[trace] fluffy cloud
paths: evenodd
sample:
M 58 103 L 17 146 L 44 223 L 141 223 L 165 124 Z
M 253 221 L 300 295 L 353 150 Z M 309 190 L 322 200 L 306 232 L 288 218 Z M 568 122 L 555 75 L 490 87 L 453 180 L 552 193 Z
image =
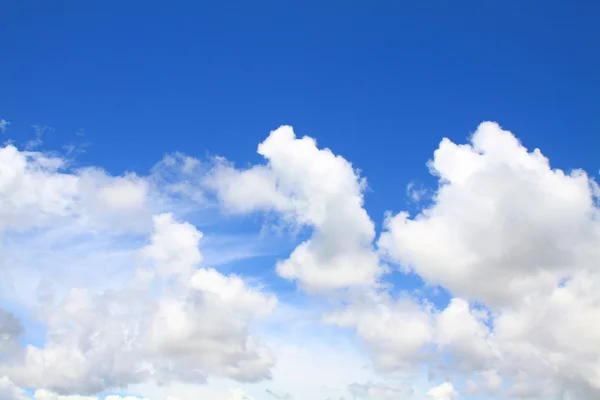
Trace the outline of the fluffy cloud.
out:
M 473 135 L 469 145 L 457 145 L 444 138 L 429 164 L 430 170 L 441 180 L 432 205 L 413 218 L 403 212 L 386 220 L 387 231 L 381 235 L 379 246 L 394 261 L 419 274 L 431 285 L 439 285 L 467 300 L 453 300 L 447 309 L 437 312 L 435 344 L 452 355 L 452 369 L 472 372 L 481 379 L 488 395 L 498 394 L 501 389 L 513 396 L 591 399 L 600 396 L 599 342 L 600 298 L 592 288 L 599 284 L 600 227 L 597 203 L 598 186 L 582 171 L 576 170 L 569 173 L 554 169 L 538 149 L 530 152 L 511 134 L 493 123 L 482 123 Z M 469 307 L 467 301 L 483 304 L 491 313 Z
M 308 290 L 317 291 L 373 283 L 383 270 L 371 245 L 375 235 L 374 225 L 363 207 L 363 192 L 366 182 L 343 157 L 334 155 L 329 149 L 319 149 L 314 139 L 307 137 L 297 138 L 290 126 L 283 126 L 273 132 L 258 148 L 258 153 L 267 160 L 267 164 L 239 171 L 222 159 L 204 182 L 216 191 L 224 208 L 232 212 L 245 213 L 256 211 L 275 212 L 285 220 L 312 229 L 311 237 L 299 245 L 288 258 L 277 265 L 277 272 L 281 277 L 297 281 L 300 286 Z
M 8 377 L 4 376 L 5 377 L 0 377 L 0 399 L 5 400 L 26 400 L 25 394 L 24 390 L 16 386 Z
M 5 230 L 23 231 L 28 229 L 46 227 L 64 218 L 73 218 L 73 224 L 84 224 L 91 228 L 108 227 L 113 230 L 135 224 L 140 228 L 146 225 L 140 214 L 146 212 L 148 186 L 146 182 L 133 174 L 116 177 L 108 176 L 104 171 L 93 168 L 86 168 L 72 172 L 67 171 L 67 161 L 62 158 L 45 154 L 40 152 L 22 151 L 11 145 L 0 148 L 0 231 Z
M 202 258 L 197 246 L 203 234 L 189 223 L 176 221 L 170 213 L 152 216 L 152 206 L 167 206 L 169 198 L 161 198 L 160 172 L 167 173 L 167 168 L 157 168 L 154 175 L 144 178 L 130 173 L 112 177 L 99 168 L 70 169 L 66 159 L 40 152 L 20 151 L 13 145 L 0 148 L 0 217 L 4 238 L 14 239 L 15 232 L 31 241 L 41 230 L 43 237 L 68 236 L 67 248 L 88 238 L 89 231 L 103 230 L 103 237 L 120 238 L 122 234 L 149 234 L 149 243 L 137 251 L 139 257 L 130 257 L 130 278 L 106 291 L 84 286 L 71 288 L 65 293 L 53 293 L 52 287 L 43 285 L 38 292 L 43 303 L 39 305 L 39 314 L 48 334 L 44 345 L 30 344 L 20 350 L 19 341 L 23 328 L 17 318 L 0 309 L 0 370 L 20 385 L 53 391 L 38 391 L 39 396 L 54 396 L 78 393 L 90 395 L 111 387 L 122 387 L 151 378 L 161 382 L 172 380 L 202 382 L 213 374 L 251 382 L 268 376 L 274 358 L 249 332 L 249 323 L 257 317 L 268 315 L 276 306 L 276 298 L 249 286 L 240 277 L 222 275 L 214 269 L 200 268 Z M 169 163 L 170 173 L 181 167 L 188 172 L 192 163 L 185 157 L 183 164 Z M 4 258 L 4 263 L 12 263 L 14 259 Z M 133 236 L 132 243 L 140 240 Z
M 281 278 L 292 280 L 309 293 L 342 289 L 323 321 L 337 336 L 329 341 L 343 340 L 349 328 L 363 341 L 377 373 L 416 380 L 424 370 L 439 387 L 417 390 L 402 385 L 348 382 L 380 381 L 371 370 L 352 366 L 352 381 L 339 378 L 344 355 L 326 351 L 331 344 L 321 344 L 318 366 L 327 372 L 308 369 L 317 356 L 298 349 L 278 352 L 286 357 L 276 387 L 296 397 L 301 388 L 281 375 L 331 383 L 334 398 L 350 395 L 364 399 L 416 399 L 455 400 L 459 394 L 504 398 L 590 400 L 600 397 L 600 293 L 600 224 L 596 183 L 581 171 L 556 171 L 538 149 L 530 153 L 512 134 L 491 123 L 483 123 L 464 146 L 443 139 L 428 166 L 440 182 L 430 204 L 414 217 L 405 212 L 389 216 L 374 250 L 375 228 L 364 207 L 363 194 L 366 184 L 349 162 L 327 149 L 319 149 L 312 138 L 297 138 L 290 126 L 277 129 L 257 148 L 267 163 L 240 170 L 220 158 L 208 166 L 181 154 L 164 157 L 148 177 L 128 173 L 115 177 L 98 168 L 71 169 L 66 159 L 40 152 L 22 151 L 11 145 L 0 148 L 0 227 L 3 248 L 0 257 L 3 277 L 10 268 L 21 276 L 12 293 L 5 290 L 7 278 L 0 285 L 0 377 L 0 399 L 21 400 L 28 398 L 20 387 L 35 387 L 35 400 L 95 400 L 98 392 L 137 385 L 199 384 L 213 377 L 226 380 L 231 399 L 249 399 L 244 384 L 271 378 L 275 363 L 272 351 L 255 336 L 254 323 L 272 314 L 278 299 L 240 276 L 205 266 L 198 246 L 204 234 L 180 216 L 211 200 L 213 190 L 223 210 L 235 214 L 274 213 L 285 223 L 310 230 L 310 236 L 274 267 Z M 405 270 L 420 275 L 429 287 L 442 287 L 452 296 L 447 306 L 423 298 L 423 292 L 398 291 L 382 279 L 385 270 L 379 256 Z M 14 311 L 6 294 L 32 290 L 23 283 L 33 280 L 33 270 L 45 277 L 36 293 L 41 303 L 18 302 L 28 313 Z M 38 319 L 44 326 L 47 340 L 22 345 L 27 323 L 16 316 Z M 79 269 L 95 270 L 99 283 L 91 279 L 80 285 L 68 277 Z M 88 253 L 107 254 L 89 264 Z M 321 396 L 323 388 L 304 392 Z M 316 320 L 323 306 L 309 317 Z M 70 258 L 56 256 L 73 250 Z
M 41 308 L 41 316 L 48 332 L 46 343 L 42 346 L 29 344 L 21 351 L 15 351 L 15 343 L 23 330 L 17 319 L 3 310 L 0 316 L 3 357 L 0 370 L 22 386 L 48 389 L 53 392 L 38 392 L 43 397 L 73 394 L 93 394 L 109 388 L 123 387 L 149 379 L 164 383 L 172 380 L 203 382 L 212 374 L 229 377 L 243 381 L 253 381 L 267 377 L 274 361 L 268 350 L 260 345 L 249 333 L 248 326 L 254 318 L 270 314 L 276 304 L 276 298 L 251 287 L 235 275 L 225 276 L 213 269 L 198 268 L 202 258 L 197 246 L 203 235 L 189 223 L 176 221 L 170 213 L 153 217 L 154 228 L 148 244 L 139 250 L 138 266 L 130 266 L 135 272 L 131 279 L 118 288 L 97 293 L 83 287 L 70 289 L 66 295 L 46 296 Z M 98 217 L 101 209 L 113 213 L 126 212 L 130 215 L 144 205 L 147 183 L 133 176 L 111 178 L 96 170 L 86 170 L 76 174 L 60 173 L 60 159 L 52 159 L 40 154 L 22 154 L 14 148 L 0 149 L 0 159 L 12 168 L 3 169 L 0 189 L 6 201 L 0 209 L 12 217 L 5 220 L 5 229 L 11 230 L 32 228 L 49 224 L 51 219 L 87 224 L 86 216 Z
M 427 393 L 428 397 L 433 400 L 453 400 L 457 398 L 458 394 L 451 383 L 445 382 L 440 385 L 430 389 Z
M 575 170 L 569 174 L 550 168 L 549 162 L 538 149 L 529 153 L 510 132 L 503 131 L 495 123 L 483 123 L 472 136 L 471 145 L 457 145 L 444 138 L 429 165 L 433 174 L 440 177 L 440 186 L 434 197 L 434 205 L 412 219 L 405 212 L 387 219 L 387 233 L 382 234 L 379 244 L 395 260 L 412 269 L 432 284 L 438 284 L 459 295 L 495 306 L 509 305 L 533 292 L 553 290 L 561 279 L 588 267 L 590 260 L 599 255 L 597 244 L 599 232 L 596 220 L 598 212 L 595 203 L 596 184 L 582 171 Z
M 399 371 L 411 373 L 420 362 L 424 361 L 426 356 L 425 347 L 432 342 L 434 335 L 434 324 L 433 317 L 427 310 L 426 306 L 418 303 L 408 296 L 396 300 L 385 293 L 376 293 L 362 294 L 352 298 L 349 305 L 345 309 L 329 313 L 324 318 L 324 322 L 347 328 L 353 328 L 366 343 L 371 351 L 376 368 L 383 372 L 389 372 Z

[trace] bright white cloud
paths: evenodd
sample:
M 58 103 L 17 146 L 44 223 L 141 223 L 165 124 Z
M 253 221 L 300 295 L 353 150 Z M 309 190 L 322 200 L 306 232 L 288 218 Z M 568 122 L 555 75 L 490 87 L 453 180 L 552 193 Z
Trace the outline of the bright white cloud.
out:
M 93 393 L 113 387 L 122 387 L 154 377 L 160 382 L 174 380 L 201 382 L 210 374 L 227 376 L 244 381 L 251 381 L 268 376 L 273 361 L 267 349 L 260 346 L 248 333 L 247 327 L 251 319 L 271 312 L 276 303 L 274 296 L 266 296 L 246 286 L 240 278 L 233 276 L 224 276 L 211 269 L 198 269 L 186 280 L 179 284 L 152 279 L 153 271 L 170 271 L 176 274 L 191 270 L 201 260 L 197 248 L 201 234 L 188 224 L 174 221 L 169 214 L 155 217 L 155 232 L 150 246 L 143 249 L 142 254 L 153 258 L 153 269 L 139 275 L 121 291 L 94 296 L 84 289 L 73 289 L 57 306 L 47 310 L 46 321 L 49 332 L 49 342 L 42 348 L 27 346 L 23 361 L 16 360 L 7 370 L 22 385 L 48 388 L 60 393 Z M 185 268 L 178 264 L 173 268 L 171 253 L 174 247 L 182 253 L 181 263 L 190 263 Z M 162 240 L 170 233 L 181 241 Z
M 430 389 L 427 393 L 428 397 L 433 400 L 453 400 L 458 398 L 458 394 L 451 383 L 445 382 L 440 385 Z
M 267 160 L 267 165 L 257 165 L 245 170 L 238 170 L 221 159 L 205 181 L 208 186 L 215 190 L 225 209 L 233 212 L 244 213 L 256 211 L 275 212 L 286 221 L 311 228 L 313 233 L 310 238 L 299 245 L 288 258 L 277 265 L 277 272 L 281 277 L 297 281 L 300 286 L 308 290 L 325 290 L 357 285 L 371 284 L 383 272 L 372 246 L 375 233 L 374 225 L 363 207 L 363 193 L 366 183 L 348 161 L 326 149 L 319 149 L 314 139 L 307 137 L 297 138 L 290 126 L 283 126 L 273 132 L 258 148 L 258 153 Z
M 549 162 L 538 149 L 528 152 L 513 135 L 493 123 L 482 123 L 473 135 L 469 145 L 456 145 L 447 139 L 443 140 L 429 165 L 433 174 L 439 177 L 440 183 L 432 205 L 413 218 L 404 212 L 389 218 L 378 244 L 390 258 L 420 275 L 430 284 L 443 286 L 453 293 L 486 306 L 491 314 L 470 308 L 465 300 L 455 300 L 436 317 L 437 331 L 436 344 L 453 354 L 451 369 L 473 372 L 482 380 L 488 395 L 497 394 L 503 387 L 510 395 L 549 398 L 560 396 L 582 399 L 597 398 L 600 393 L 599 341 L 600 299 L 592 288 L 599 284 L 600 226 L 597 204 L 598 186 L 582 171 L 565 172 L 551 169 Z
M 367 344 L 372 354 L 376 368 L 383 372 L 401 371 L 410 374 L 426 356 L 425 347 L 432 342 L 434 334 L 434 323 L 432 314 L 426 310 L 426 306 L 419 303 L 408 297 L 395 300 L 386 293 L 371 293 L 353 297 L 349 306 L 342 310 L 333 312 L 325 316 L 324 321 L 341 327 L 354 329 L 357 333 Z
M 129 257 L 131 277 L 109 290 L 94 291 L 84 286 L 71 288 L 65 293 L 55 293 L 51 287 L 42 286 L 41 318 L 48 333 L 45 345 L 28 345 L 20 351 L 17 343 L 23 328 L 9 312 L 0 312 L 1 350 L 3 354 L 0 370 L 22 386 L 40 388 L 39 396 L 55 396 L 71 394 L 93 394 L 109 388 L 123 387 L 149 379 L 164 383 L 173 380 L 201 382 L 213 374 L 250 382 L 267 377 L 274 361 L 268 350 L 249 333 L 249 324 L 256 317 L 268 315 L 276 306 L 276 298 L 251 287 L 235 275 L 225 276 L 212 269 L 200 268 L 201 256 L 197 246 L 203 234 L 188 223 L 176 221 L 171 214 L 161 214 L 151 218 L 149 184 L 147 180 L 131 174 L 113 178 L 99 169 L 88 168 L 74 172 L 67 171 L 64 160 L 39 153 L 21 152 L 13 146 L 0 149 L 0 164 L 5 166 L 0 173 L 0 214 L 5 215 L 3 226 L 6 236 L 18 231 L 22 236 L 31 230 L 35 236 L 40 229 L 49 234 L 58 228 L 79 243 L 87 234 L 87 229 L 102 229 L 105 236 L 150 231 L 149 243 L 138 250 L 139 258 Z M 155 226 L 152 230 L 142 229 L 147 220 Z
M 147 226 L 141 213 L 148 211 L 146 207 L 148 186 L 146 182 L 133 174 L 116 177 L 109 176 L 101 169 L 87 168 L 72 172 L 66 172 L 67 163 L 64 159 L 38 152 L 22 151 L 11 145 L 0 148 L 0 230 L 9 230 L 23 231 L 27 229 L 46 227 L 59 222 L 60 219 L 73 218 L 73 224 L 84 224 L 91 228 L 100 228 L 121 229 L 131 224 Z
M 439 284 L 457 294 L 493 305 L 508 305 L 535 291 L 553 290 L 560 279 L 586 267 L 591 257 L 598 257 L 597 241 L 599 232 L 595 218 L 598 213 L 595 204 L 595 185 L 582 170 L 568 174 L 550 168 L 549 162 L 537 149 L 530 154 L 510 132 L 503 131 L 495 123 L 483 123 L 473 135 L 471 145 L 457 145 L 444 138 L 429 165 L 432 173 L 440 178 L 440 186 L 434 198 L 435 204 L 412 220 L 405 212 L 387 220 L 388 232 L 382 235 L 379 244 L 389 255 L 433 284 Z
M 163 214 L 153 217 L 155 230 L 151 238 L 151 243 L 144 247 L 141 252 L 143 257 L 150 259 L 154 261 L 158 272 L 161 276 L 169 277 L 175 275 L 182 275 L 187 278 L 195 267 L 202 261 L 202 257 L 198 247 L 199 242 L 202 237 L 202 233 L 189 223 L 176 223 L 171 214 Z

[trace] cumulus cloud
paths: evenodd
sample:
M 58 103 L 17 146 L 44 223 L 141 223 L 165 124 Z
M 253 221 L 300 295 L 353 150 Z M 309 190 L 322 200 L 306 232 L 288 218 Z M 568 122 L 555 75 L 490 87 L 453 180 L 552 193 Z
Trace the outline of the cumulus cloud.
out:
M 55 292 L 52 276 L 58 269 L 50 270 L 41 281 L 36 294 L 42 302 L 34 308 L 47 333 L 45 343 L 19 345 L 24 330 L 19 318 L 0 308 L 0 371 L 13 379 L 3 383 L 3 390 L 20 390 L 15 386 L 39 388 L 35 398 L 63 400 L 72 395 L 92 395 L 110 388 L 123 388 L 149 379 L 164 383 L 172 380 L 201 383 L 213 375 L 244 381 L 254 381 L 269 377 L 274 360 L 269 351 L 250 332 L 249 325 L 253 320 L 270 314 L 277 303 L 276 297 L 249 285 L 237 275 L 224 275 L 213 269 L 201 267 L 202 257 L 198 248 L 202 233 L 189 223 L 177 220 L 171 213 L 153 214 L 154 209 L 170 205 L 157 191 L 159 176 L 141 177 L 131 173 L 113 177 L 99 168 L 88 167 L 75 170 L 69 167 L 67 160 L 43 152 L 21 151 L 10 144 L 0 149 L 0 228 L 6 249 L 2 256 L 3 264 L 24 276 L 25 271 L 42 271 L 26 255 L 16 254 L 11 249 L 26 250 L 40 238 L 42 247 L 50 240 L 53 250 L 47 254 L 56 261 L 57 243 L 67 252 L 72 248 L 107 239 L 113 252 L 118 248 L 117 240 L 128 241 L 123 250 L 129 277 L 101 287 L 90 281 L 81 286 L 66 287 L 66 292 Z M 45 260 L 39 260 L 39 264 L 55 268 Z M 72 270 L 75 265 L 67 265 L 64 270 Z M 31 299 L 22 306 L 33 306 Z M 100 263 L 93 268 L 108 268 Z
M 389 217 L 378 244 L 388 257 L 406 269 L 416 272 L 432 285 L 440 285 L 465 300 L 454 299 L 445 310 L 437 312 L 435 344 L 453 354 L 452 368 L 474 373 L 492 395 L 502 389 L 512 396 L 597 398 L 600 393 L 600 368 L 598 364 L 600 333 L 596 328 L 600 315 L 598 292 L 591 289 L 600 283 L 598 266 L 600 243 L 596 183 L 580 170 L 566 172 L 551 168 L 549 160 L 537 149 L 529 152 L 512 133 L 501 129 L 497 124 L 488 122 L 480 125 L 468 144 L 458 145 L 443 139 L 429 164 L 430 171 L 439 178 L 439 185 L 431 206 L 412 218 L 405 212 Z M 483 310 L 470 307 L 469 303 L 483 304 Z
M 346 328 L 353 328 L 366 343 L 371 352 L 376 368 L 381 371 L 390 373 L 396 371 L 411 373 L 419 363 L 425 360 L 426 354 L 426 346 L 432 342 L 434 335 L 434 324 L 433 317 L 424 305 L 407 296 L 395 300 L 388 293 L 382 293 L 371 293 L 353 297 L 346 308 L 329 313 L 324 318 L 324 322 Z
M 14 384 L 7 376 L 2 376 L 4 377 L 0 377 L 0 399 L 5 400 L 26 400 L 25 391 Z
M 277 264 L 277 272 L 281 277 L 297 281 L 300 286 L 308 290 L 318 291 L 373 283 L 383 270 L 371 245 L 375 235 L 374 225 L 363 206 L 363 193 L 366 183 L 348 161 L 326 149 L 319 149 L 315 140 L 309 137 L 297 138 L 291 126 L 283 126 L 271 133 L 267 139 L 258 146 L 258 153 L 266 159 L 268 163 L 240 170 L 236 169 L 228 162 L 220 160 L 205 181 L 206 185 L 216 191 L 225 209 L 237 213 L 247 213 L 256 211 L 275 212 L 288 222 L 312 228 L 312 236 L 299 245 L 288 258 Z
M 457 294 L 493 305 L 508 305 L 535 291 L 552 290 L 560 280 L 586 266 L 590 258 L 598 255 L 595 192 L 598 186 L 582 171 L 576 170 L 569 173 L 551 169 L 548 161 L 537 148 L 530 154 L 510 132 L 504 131 L 495 123 L 483 123 L 472 136 L 470 145 L 457 145 L 444 138 L 429 165 L 433 174 L 440 178 L 440 186 L 434 198 L 434 205 L 412 219 L 404 212 L 388 219 L 387 232 L 382 235 L 379 244 L 389 255 L 433 284 L 439 284 Z
M 148 211 L 146 207 L 148 186 L 145 181 L 134 174 L 113 177 L 96 168 L 85 168 L 75 171 L 67 171 L 67 161 L 59 157 L 31 151 L 21 151 L 11 145 L 0 148 L 0 231 L 9 229 L 19 231 L 50 226 L 61 219 L 72 218 L 72 224 L 84 224 L 88 227 L 118 229 L 133 224 L 145 225 L 141 213 Z
M 215 270 L 200 268 L 191 272 L 201 259 L 197 246 L 202 235 L 189 224 L 175 221 L 171 215 L 160 215 L 155 218 L 155 229 L 150 244 L 140 251 L 144 258 L 152 258 L 148 269 L 142 268 L 129 284 L 120 290 L 94 295 L 84 288 L 72 289 L 57 305 L 45 308 L 45 320 L 48 331 L 48 340 L 43 347 L 28 345 L 21 356 L 14 356 L 0 368 L 22 386 L 47 388 L 60 394 L 78 393 L 91 394 L 110 388 L 122 387 L 151 378 L 164 382 L 171 380 L 202 382 L 212 373 L 245 381 L 251 381 L 267 377 L 273 361 L 267 349 L 260 346 L 248 332 L 248 323 L 255 317 L 271 313 L 276 303 L 275 296 L 265 295 L 247 286 L 239 277 L 222 275 Z M 169 274 L 182 277 L 180 284 L 161 279 L 160 276 Z
M 206 164 L 181 154 L 166 156 L 147 177 L 131 173 L 114 176 L 99 168 L 72 169 L 66 159 L 38 151 L 22 151 L 11 145 L 0 148 L 0 269 L 21 275 L 12 292 L 0 281 L 0 377 L 0 399 L 21 400 L 28 398 L 22 387 L 36 388 L 35 400 L 95 400 L 101 391 L 150 383 L 157 385 L 206 383 L 211 377 L 226 380 L 231 400 L 251 400 L 244 384 L 271 378 L 275 360 L 272 350 L 255 335 L 254 324 L 273 313 L 279 299 L 252 280 L 206 266 L 198 246 L 205 234 L 181 216 L 216 197 L 222 210 L 233 214 L 274 213 L 284 223 L 309 230 L 309 235 L 285 258 L 272 266 L 280 277 L 291 280 L 310 293 L 342 289 L 322 319 L 337 337 L 332 341 L 347 340 L 345 328 L 355 332 L 365 346 L 375 371 L 385 377 L 417 380 L 424 370 L 431 379 L 426 389 L 379 382 L 365 371 L 345 382 L 334 371 L 344 358 L 338 352 L 318 362 L 328 373 L 309 370 L 312 358 L 300 349 L 285 352 L 286 375 L 335 382 L 335 398 L 349 394 L 358 399 L 459 399 L 456 388 L 466 395 L 506 398 L 589 400 L 600 397 L 600 330 L 596 321 L 600 321 L 600 226 L 597 184 L 584 172 L 554 170 L 540 150 L 528 151 L 513 134 L 490 122 L 481 124 L 467 144 L 458 145 L 444 138 L 427 166 L 440 183 L 431 193 L 431 202 L 416 215 L 403 212 L 389 216 L 374 249 L 375 227 L 366 211 L 363 198 L 366 182 L 348 161 L 307 137 L 297 138 L 290 126 L 274 130 L 257 149 L 267 163 L 240 170 L 221 158 Z M 379 257 L 405 271 L 420 275 L 429 287 L 441 287 L 451 295 L 448 304 L 435 303 L 417 292 L 397 290 L 382 278 L 386 268 Z M 36 290 L 38 303 L 8 299 L 6 295 L 29 291 L 34 271 L 44 276 Z M 27 317 L 44 325 L 45 340 L 23 344 Z M 96 279 L 77 283 L 67 277 L 79 270 L 96 270 Z M 302 388 L 289 382 L 282 393 L 268 392 L 272 397 L 289 398 Z M 9 306 L 18 304 L 30 313 L 14 312 Z M 417 201 L 423 192 L 410 188 L 409 192 Z M 105 255 L 89 263 L 88 253 Z M 323 399 L 321 391 L 306 392 Z

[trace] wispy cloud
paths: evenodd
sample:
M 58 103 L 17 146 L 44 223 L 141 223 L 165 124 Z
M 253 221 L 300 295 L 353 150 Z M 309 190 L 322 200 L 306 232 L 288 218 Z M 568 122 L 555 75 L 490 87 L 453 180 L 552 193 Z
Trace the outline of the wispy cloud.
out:
M 8 125 L 10 125 L 10 122 L 4 119 L 0 119 L 0 133 L 5 133 L 8 128 Z

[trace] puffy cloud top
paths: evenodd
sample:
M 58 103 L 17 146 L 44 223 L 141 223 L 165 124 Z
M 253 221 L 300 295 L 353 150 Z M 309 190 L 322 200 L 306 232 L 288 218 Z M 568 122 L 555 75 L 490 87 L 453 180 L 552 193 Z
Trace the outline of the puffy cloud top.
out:
M 358 285 L 372 284 L 383 270 L 372 247 L 375 234 L 374 225 L 363 206 L 363 193 L 366 183 L 347 160 L 334 154 L 328 149 L 319 149 L 314 139 L 307 137 L 297 138 L 291 126 L 283 126 L 271 133 L 267 139 L 258 146 L 258 153 L 267 160 L 267 165 L 257 165 L 244 170 L 238 170 L 223 161 L 214 168 L 206 180 L 207 185 L 216 191 L 224 207 L 233 212 L 244 213 L 262 210 L 277 212 L 284 220 L 312 228 L 312 236 L 299 245 L 288 258 L 277 265 L 277 271 L 283 278 L 295 280 L 304 288 L 310 291 L 320 291 Z

